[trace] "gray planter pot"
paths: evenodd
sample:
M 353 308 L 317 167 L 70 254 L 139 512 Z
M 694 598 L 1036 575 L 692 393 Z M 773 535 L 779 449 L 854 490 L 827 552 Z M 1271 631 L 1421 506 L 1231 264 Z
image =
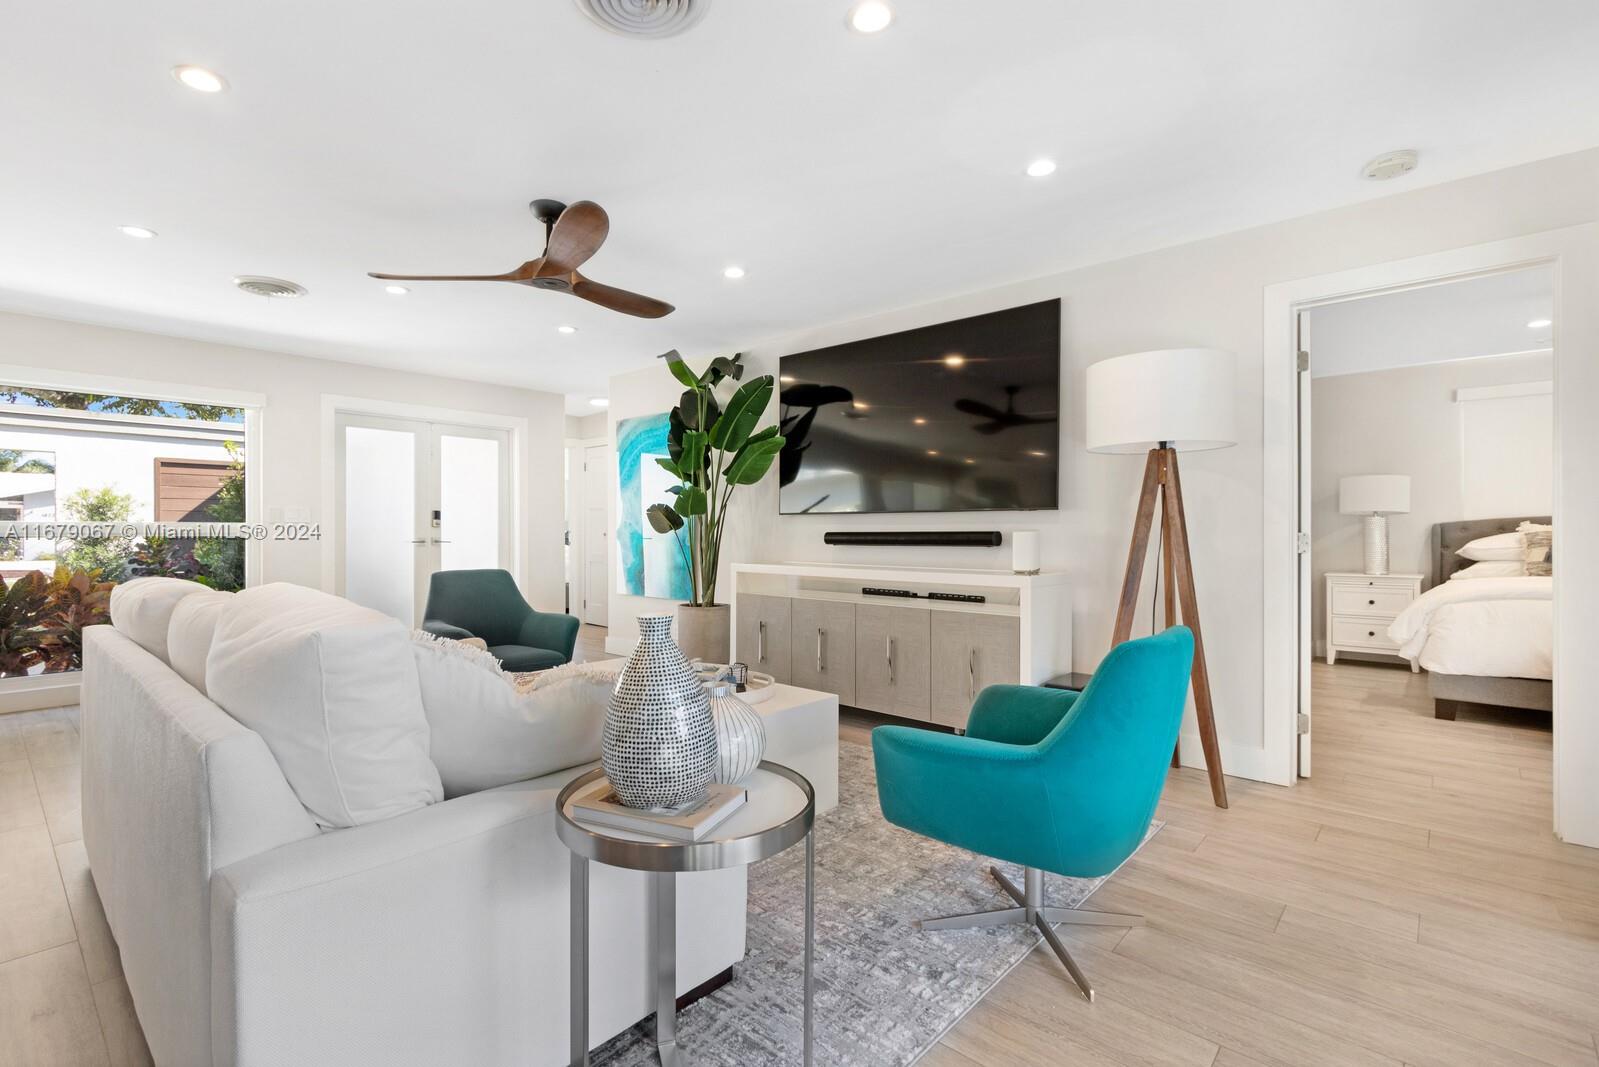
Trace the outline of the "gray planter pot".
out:
M 680 603 L 676 610 L 678 645 L 689 659 L 698 659 L 710 663 L 725 664 L 729 662 L 730 650 L 730 606 L 725 604 L 698 607 Z
M 639 808 L 675 809 L 703 801 L 717 766 L 716 730 L 706 687 L 671 638 L 672 616 L 655 615 L 638 617 L 640 639 L 618 678 L 609 702 L 602 735 L 602 766 L 623 805 Z

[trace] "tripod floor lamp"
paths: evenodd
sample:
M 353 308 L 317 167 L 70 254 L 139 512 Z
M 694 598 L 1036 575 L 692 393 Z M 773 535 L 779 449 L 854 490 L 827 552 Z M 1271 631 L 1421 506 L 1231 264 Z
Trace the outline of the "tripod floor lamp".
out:
M 1225 448 L 1236 443 L 1234 415 L 1235 361 L 1231 352 L 1191 348 L 1141 352 L 1101 361 L 1088 367 L 1086 437 L 1089 452 L 1131 454 L 1148 451 L 1113 635 L 1115 645 L 1130 638 L 1158 500 L 1161 508 L 1159 582 L 1163 585 L 1165 626 L 1181 621 L 1194 632 L 1194 652 L 1191 678 L 1200 737 L 1215 805 L 1227 808 L 1226 790 L 1217 736 L 1178 467 L 1178 452 Z

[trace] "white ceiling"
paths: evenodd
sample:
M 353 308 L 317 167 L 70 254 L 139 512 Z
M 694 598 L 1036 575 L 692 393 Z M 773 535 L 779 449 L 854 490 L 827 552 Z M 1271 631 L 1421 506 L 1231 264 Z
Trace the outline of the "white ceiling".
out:
M 1549 267 L 1538 267 L 1434 285 L 1314 308 L 1307 312 L 1312 377 L 1327 377 L 1425 364 L 1548 349 L 1552 338 L 1552 326 L 1529 327 L 1528 322 L 1553 320 L 1553 275 Z
M 623 40 L 593 26 L 565 0 L 218 3 L 214 0 L 12 3 L 0 43 L 0 307 L 568 392 L 578 413 L 611 375 L 667 349 L 730 349 L 805 326 L 846 319 L 1599 144 L 1599 6 L 1588 0 L 1318 0 L 1102 2 L 898 0 L 896 25 L 874 38 L 845 30 L 846 0 L 719 0 L 687 35 L 660 41 Z M 539 252 L 542 237 L 524 205 L 536 196 L 597 200 L 611 213 L 612 237 L 584 272 L 676 303 L 678 312 L 657 322 L 624 318 L 568 297 L 509 285 L 418 283 L 409 297 L 388 297 L 364 272 L 503 272 Z M 1391 183 L 1364 183 L 1356 173 L 1369 156 L 1403 146 L 1421 151 L 1421 169 Z M 265 303 L 230 286 L 240 272 L 285 276 L 311 289 L 301 301 Z M 197 95 L 167 76 L 175 63 L 206 64 L 230 79 L 227 94 Z M 1061 165 L 1048 180 L 1022 176 L 1028 161 L 1047 154 Z M 114 229 L 130 222 L 160 231 L 157 241 L 132 241 Z M 735 261 L 749 270 L 741 283 L 720 276 Z

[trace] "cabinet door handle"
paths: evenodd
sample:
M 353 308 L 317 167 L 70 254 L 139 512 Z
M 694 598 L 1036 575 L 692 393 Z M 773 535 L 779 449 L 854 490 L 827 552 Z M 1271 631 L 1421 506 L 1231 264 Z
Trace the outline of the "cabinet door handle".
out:
M 1368 605 L 1375 605 L 1375 600 L 1373 599 L 1369 599 L 1368 601 Z
M 968 668 L 969 683 L 968 690 L 968 698 L 971 703 L 975 698 L 975 664 L 977 653 L 976 648 L 969 649 Z
M 1368 631 L 1368 637 L 1375 637 L 1375 631 Z
M 888 684 L 892 687 L 895 683 L 894 640 L 891 635 L 885 638 L 885 653 L 888 670 Z
M 761 619 L 758 623 L 757 661 L 764 662 L 766 658 L 765 648 L 766 638 L 766 622 Z
M 824 645 L 825 630 L 822 628 L 817 628 L 816 656 L 816 669 L 819 673 L 825 672 Z

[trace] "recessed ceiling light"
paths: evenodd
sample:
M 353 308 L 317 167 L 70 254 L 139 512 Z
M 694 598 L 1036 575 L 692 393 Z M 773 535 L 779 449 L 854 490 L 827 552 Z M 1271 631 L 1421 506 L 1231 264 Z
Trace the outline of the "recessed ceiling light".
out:
M 926 425 L 928 421 L 925 417 L 918 417 L 913 418 L 913 424 L 918 425 Z
M 1552 320 L 1547 318 L 1538 318 L 1527 322 L 1526 327 L 1532 329 L 1541 329 L 1546 328 L 1552 325 Z
M 1052 160 L 1044 158 L 1032 161 L 1026 168 L 1026 175 L 1036 178 L 1046 177 L 1054 173 L 1058 165 Z
M 151 239 L 157 237 L 157 232 L 148 228 L 134 225 L 123 225 L 116 227 L 119 231 L 130 238 L 143 239 Z
M 723 274 L 725 278 L 733 280 L 742 279 L 745 275 L 745 270 L 741 266 L 731 265 L 724 269 Z
M 597 408 L 604 408 L 608 407 L 609 401 L 607 397 L 594 397 L 589 400 L 590 405 Z
M 963 367 L 966 362 L 966 357 L 959 353 L 949 353 L 942 358 L 942 362 L 948 367 L 957 369 Z
M 407 294 L 411 291 L 407 287 L 395 284 L 385 286 L 385 292 L 389 294 L 398 296 Z
M 848 22 L 851 28 L 862 34 L 873 34 L 886 29 L 893 21 L 894 13 L 891 7 L 883 0 L 863 0 L 853 7 L 849 13 Z
M 568 324 L 563 324 L 556 327 L 558 333 L 565 335 L 575 334 L 577 332 L 577 328 Z
M 1417 167 L 1420 158 L 1415 150 L 1406 149 L 1385 153 L 1371 160 L 1362 168 L 1361 175 L 1366 179 L 1379 181 L 1392 179 L 1409 173 Z
M 172 69 L 172 75 L 185 86 L 196 91 L 206 93 L 216 93 L 224 91 L 229 85 L 221 75 L 202 67 L 191 65 L 180 65 Z

